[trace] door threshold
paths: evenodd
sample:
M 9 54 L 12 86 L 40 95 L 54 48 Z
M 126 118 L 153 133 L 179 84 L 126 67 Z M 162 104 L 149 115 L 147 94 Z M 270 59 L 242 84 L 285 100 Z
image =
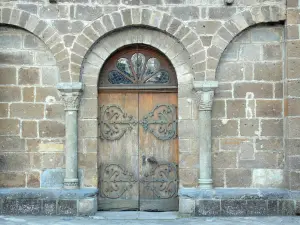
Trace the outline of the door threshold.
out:
M 135 211 L 98 211 L 92 218 L 96 219 L 111 220 L 174 220 L 178 218 L 178 212 L 173 211 L 171 212 L 155 212 Z

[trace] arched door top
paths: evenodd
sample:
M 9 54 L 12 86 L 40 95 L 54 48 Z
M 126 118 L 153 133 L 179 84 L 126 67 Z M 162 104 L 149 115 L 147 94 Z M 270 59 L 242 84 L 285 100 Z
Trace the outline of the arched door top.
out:
M 100 72 L 99 87 L 101 89 L 136 89 L 140 90 L 155 89 L 177 89 L 177 79 L 175 70 L 168 58 L 164 54 L 152 47 L 146 45 L 136 44 L 134 45 L 127 46 L 117 51 L 108 58 Z

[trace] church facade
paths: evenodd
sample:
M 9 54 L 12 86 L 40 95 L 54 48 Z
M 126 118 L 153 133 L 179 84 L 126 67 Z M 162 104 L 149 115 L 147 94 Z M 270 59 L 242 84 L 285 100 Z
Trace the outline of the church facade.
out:
M 3 0 L 0 5 L 0 213 L 5 214 L 59 215 L 91 215 L 100 210 L 178 211 L 181 215 L 208 216 L 297 215 L 300 211 L 300 78 L 300 45 L 299 18 L 300 6 L 297 0 L 86 0 Z

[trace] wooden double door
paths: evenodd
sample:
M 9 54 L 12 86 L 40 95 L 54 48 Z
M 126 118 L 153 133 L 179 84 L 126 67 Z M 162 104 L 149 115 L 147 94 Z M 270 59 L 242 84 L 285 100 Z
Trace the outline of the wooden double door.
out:
M 99 149 L 98 167 L 99 181 L 99 191 L 98 204 L 99 210 L 130 210 L 153 211 L 167 211 L 178 210 L 178 171 L 177 167 L 178 163 L 177 115 L 177 93 L 155 93 L 137 92 L 109 93 L 105 92 L 99 94 L 99 131 L 100 137 L 98 149 Z

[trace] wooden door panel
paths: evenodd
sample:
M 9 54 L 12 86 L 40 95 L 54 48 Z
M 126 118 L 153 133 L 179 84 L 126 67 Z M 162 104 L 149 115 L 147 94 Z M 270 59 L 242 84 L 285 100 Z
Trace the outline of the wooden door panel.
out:
M 98 148 L 99 150 L 98 165 L 100 178 L 99 181 L 99 203 L 98 205 L 100 210 L 133 210 L 138 209 L 139 201 L 139 188 L 138 179 L 139 173 L 138 162 L 139 158 L 138 147 L 138 126 L 137 122 L 138 114 L 138 93 L 99 93 L 99 104 L 101 108 L 99 111 L 99 131 L 100 135 Z
M 178 210 L 178 204 L 177 191 L 178 185 L 177 173 L 178 155 L 178 142 L 177 137 L 170 135 L 170 139 L 165 137 L 168 136 L 168 130 L 172 130 L 172 126 L 165 127 L 163 123 L 161 124 L 152 124 L 148 126 L 144 124 L 139 126 L 139 143 L 140 159 L 139 163 L 140 189 L 140 210 L 159 211 Z M 154 121 L 161 121 L 164 119 L 170 119 L 177 120 L 177 108 L 171 106 L 177 106 L 177 94 L 173 93 L 139 93 L 139 121 L 145 121 L 145 116 L 148 116 L 146 121 L 150 123 Z M 177 125 L 175 121 L 175 131 L 177 134 Z M 174 110 L 169 112 L 168 111 L 168 106 Z

